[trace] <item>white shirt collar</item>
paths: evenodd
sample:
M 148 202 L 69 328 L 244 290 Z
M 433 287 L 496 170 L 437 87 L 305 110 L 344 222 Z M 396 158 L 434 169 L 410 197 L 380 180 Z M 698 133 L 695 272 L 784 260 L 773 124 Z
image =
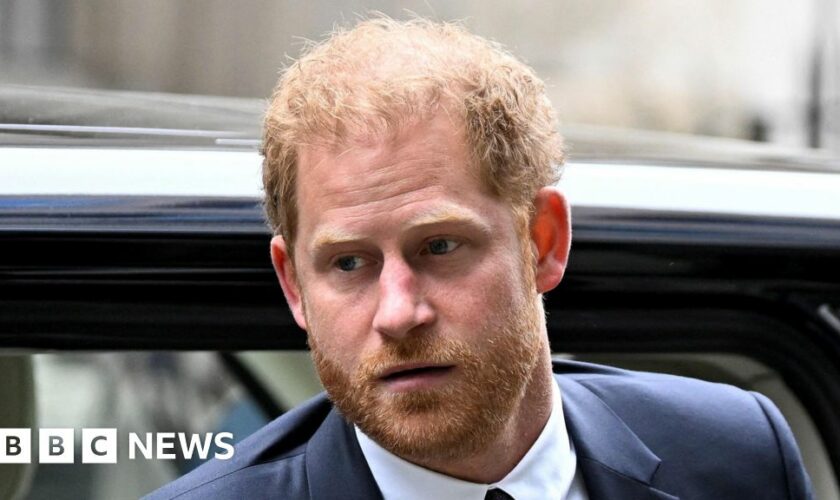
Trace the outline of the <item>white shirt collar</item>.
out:
M 355 427 L 355 431 L 361 448 L 374 478 L 385 500 L 421 500 L 432 498 L 443 500 L 483 500 L 487 491 L 494 488 L 501 488 L 516 499 L 528 499 L 545 498 L 566 499 L 576 473 L 576 457 L 566 429 L 561 396 L 557 384 L 553 384 L 553 402 L 552 411 L 544 428 L 530 449 L 518 464 L 499 483 L 489 484 L 472 483 L 429 470 L 409 462 L 387 451 Z

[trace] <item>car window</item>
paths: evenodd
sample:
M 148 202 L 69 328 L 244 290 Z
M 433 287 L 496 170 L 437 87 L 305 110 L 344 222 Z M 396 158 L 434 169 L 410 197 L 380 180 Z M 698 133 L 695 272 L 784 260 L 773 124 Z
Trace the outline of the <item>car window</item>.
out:
M 23 381 L 29 373 L 33 384 L 18 383 L 17 408 L 31 406 L 28 423 L 19 418 L 14 426 L 32 429 L 32 462 L 19 480 L 26 483 L 27 499 L 82 498 L 96 500 L 136 498 L 155 489 L 225 451 L 214 443 L 206 449 L 205 458 L 200 445 L 188 453 L 181 447 L 177 433 L 184 433 L 187 440 L 196 439 L 203 445 L 209 432 L 214 438 L 224 433 L 231 433 L 222 443 L 234 444 L 267 423 L 269 418 L 241 379 L 234 375 L 217 352 L 152 352 L 130 353 L 107 352 L 103 353 L 60 353 L 0 356 L 0 371 L 7 372 L 14 367 Z M 38 449 L 38 429 L 74 429 L 74 459 L 72 464 L 44 464 Z M 83 429 L 117 429 L 117 463 L 83 463 Z M 132 433 L 146 446 L 147 433 L 152 433 L 154 439 L 165 433 L 176 433 L 165 441 L 174 444 L 167 454 L 173 458 L 145 457 L 138 446 L 134 447 L 134 458 L 130 456 Z M 12 382 L 6 379 L 0 385 Z

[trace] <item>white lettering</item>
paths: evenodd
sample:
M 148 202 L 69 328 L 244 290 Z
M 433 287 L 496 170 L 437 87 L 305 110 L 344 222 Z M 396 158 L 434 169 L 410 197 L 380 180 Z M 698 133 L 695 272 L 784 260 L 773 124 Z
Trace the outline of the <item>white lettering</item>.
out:
M 234 436 L 232 432 L 190 434 L 182 432 L 140 433 L 129 432 L 128 437 L 128 456 L 130 460 L 144 459 L 173 460 L 181 456 L 188 460 L 196 459 L 205 460 L 213 453 L 218 460 L 229 460 L 235 455 Z M 59 463 L 72 464 L 75 460 L 74 450 L 76 442 L 74 438 L 75 430 L 71 428 L 38 429 L 38 463 Z M 118 431 L 112 428 L 81 428 L 81 453 L 82 463 L 117 463 Z M 32 463 L 32 430 L 23 428 L 18 429 L 0 428 L 0 463 Z
M 82 463 L 117 463 L 117 429 L 113 428 L 95 428 L 91 429 L 85 428 L 82 431 Z
M 143 442 L 136 433 L 129 433 L 129 459 L 134 460 L 138 450 L 145 459 L 149 459 L 153 458 L 154 448 L 154 442 L 152 437 L 152 433 L 146 433 Z
M 215 458 L 222 460 L 227 460 L 233 457 L 234 453 L 234 448 L 232 444 L 233 434 L 229 432 L 221 432 L 216 435 L 214 441 L 215 445 L 219 448 L 225 450 L 225 453 L 216 453 Z M 231 443 L 225 442 L 224 439 L 227 439 L 231 441 Z
M 184 458 L 188 459 L 192 459 L 193 453 L 198 450 L 198 457 L 203 460 L 208 457 L 210 447 L 213 441 L 212 433 L 206 433 L 203 441 L 199 435 L 193 433 L 190 437 L 189 442 L 186 441 L 186 433 L 178 433 L 178 436 L 182 452 Z
M 58 463 L 69 464 L 74 463 L 75 458 L 74 451 L 74 429 L 70 428 L 46 428 L 39 430 L 39 463 Z
M 9 463 L 31 463 L 31 430 L 26 428 L 2 428 L 0 431 L 0 464 Z
M 173 450 L 175 446 L 174 440 L 175 438 L 175 433 L 171 432 L 165 432 L 156 434 L 157 446 L 157 452 L 156 459 L 175 459 L 177 455 L 173 452 L 167 452 L 163 450 Z

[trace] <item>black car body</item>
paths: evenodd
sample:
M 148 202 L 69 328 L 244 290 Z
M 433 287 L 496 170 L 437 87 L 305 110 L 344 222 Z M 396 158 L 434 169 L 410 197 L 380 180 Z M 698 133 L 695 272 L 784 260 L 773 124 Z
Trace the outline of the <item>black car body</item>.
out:
M 0 362 L 10 374 L 13 359 L 51 352 L 62 355 L 209 351 L 268 419 L 289 407 L 271 387 L 274 382 L 244 352 L 305 351 L 306 341 L 285 305 L 268 257 L 268 234 L 260 205 L 258 140 L 261 103 L 149 95 L 81 93 L 62 89 L 6 88 L 4 100 L 15 99 L 21 115 L 31 113 L 35 102 L 51 102 L 39 126 L 22 127 L 17 118 L 4 116 L 0 136 L 0 216 Z M 795 431 L 820 498 L 838 498 L 837 479 L 840 474 L 840 184 L 840 165 L 826 155 L 784 151 L 738 142 L 587 128 L 565 129 L 571 157 L 563 186 L 573 203 L 573 250 L 568 274 L 561 286 L 546 297 L 550 340 L 557 355 L 707 378 L 765 391 L 783 410 Z M 33 472 L 17 475 L 22 489 L 45 490 L 25 477 Z M 129 179 L 137 172 L 150 178 L 146 189 Z M 222 176 L 220 183 L 203 184 L 209 174 Z M 219 172 L 208 166 L 209 158 L 220 164 Z

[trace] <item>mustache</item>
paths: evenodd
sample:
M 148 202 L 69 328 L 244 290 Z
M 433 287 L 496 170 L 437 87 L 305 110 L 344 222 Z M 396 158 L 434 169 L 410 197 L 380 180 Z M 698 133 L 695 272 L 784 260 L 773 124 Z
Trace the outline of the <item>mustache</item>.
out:
M 360 361 L 357 373 L 360 383 L 378 379 L 383 372 L 395 365 L 402 364 L 420 363 L 456 365 L 466 363 L 473 355 L 464 343 L 440 336 L 423 335 L 388 342 L 375 352 L 369 354 Z

